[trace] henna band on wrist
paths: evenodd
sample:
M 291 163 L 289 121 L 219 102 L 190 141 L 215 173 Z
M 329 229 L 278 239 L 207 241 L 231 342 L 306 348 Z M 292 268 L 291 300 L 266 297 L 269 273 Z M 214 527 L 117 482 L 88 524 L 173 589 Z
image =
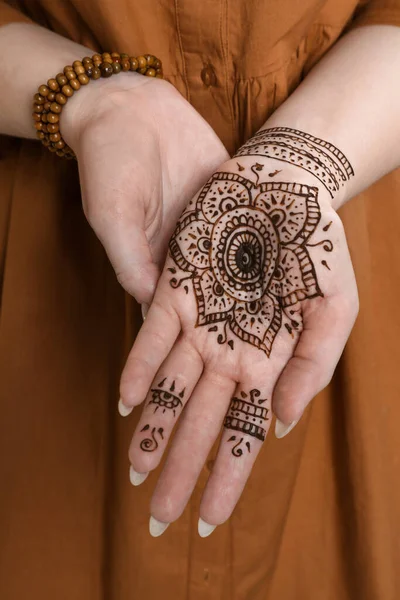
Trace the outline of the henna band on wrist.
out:
M 72 66 L 66 66 L 62 73 L 58 73 L 56 77 L 49 79 L 47 83 L 39 86 L 38 91 L 34 96 L 33 111 L 34 125 L 37 131 L 37 136 L 48 149 L 61 157 L 76 158 L 75 154 L 62 138 L 59 120 L 63 107 L 74 93 L 80 89 L 81 85 L 87 85 L 91 79 L 107 78 L 122 71 L 134 71 L 146 76 L 159 78 L 163 77 L 161 61 L 157 57 L 148 54 L 143 56 L 131 57 L 127 54 L 114 52 L 110 53 L 105 52 L 101 54 L 95 54 L 91 57 L 84 57 L 81 61 L 77 60 L 73 62 Z

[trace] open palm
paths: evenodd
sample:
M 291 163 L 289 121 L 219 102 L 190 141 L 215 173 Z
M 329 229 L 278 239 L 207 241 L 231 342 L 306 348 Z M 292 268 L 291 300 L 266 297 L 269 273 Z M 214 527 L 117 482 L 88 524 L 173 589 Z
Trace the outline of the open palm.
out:
M 192 200 L 179 221 L 169 246 L 169 255 L 150 310 L 128 359 L 121 383 L 121 395 L 125 406 L 134 406 L 146 399 L 144 410 L 131 444 L 130 459 L 136 472 L 146 473 L 158 466 L 175 423 L 179 420 L 179 425 L 152 501 L 151 513 L 158 520 L 169 524 L 181 515 L 210 450 L 224 425 L 218 455 L 203 496 L 200 512 L 202 519 L 212 525 L 220 524 L 229 517 L 241 493 L 271 423 L 272 411 L 286 424 L 297 420 L 312 397 L 329 382 L 353 324 L 358 308 L 356 284 L 341 222 L 329 201 L 329 186 L 308 173 L 257 152 L 257 163 L 250 153 L 226 162 Z

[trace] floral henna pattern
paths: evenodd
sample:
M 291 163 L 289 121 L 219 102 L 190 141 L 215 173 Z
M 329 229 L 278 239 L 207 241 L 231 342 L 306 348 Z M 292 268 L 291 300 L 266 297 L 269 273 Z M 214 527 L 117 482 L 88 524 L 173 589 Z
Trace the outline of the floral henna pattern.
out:
M 276 335 L 282 325 L 282 310 L 306 298 L 321 296 L 314 268 L 306 248 L 306 242 L 315 229 L 320 219 L 320 211 L 317 199 L 318 189 L 304 184 L 268 182 L 256 186 L 249 180 L 233 173 L 216 173 L 202 190 L 194 210 L 184 216 L 178 226 L 170 244 L 170 253 L 177 266 L 190 274 L 180 280 L 172 277 L 171 285 L 176 288 L 188 279 L 192 279 L 198 307 L 197 326 L 224 322 L 237 337 L 261 349 L 269 356 Z
M 175 288 L 182 287 L 189 294 L 189 282 L 192 282 L 198 309 L 196 326 L 209 326 L 209 332 L 218 332 L 217 343 L 226 343 L 234 350 L 234 339 L 228 339 L 229 330 L 237 338 L 262 350 L 269 357 L 276 335 L 284 325 L 290 336 L 301 327 L 300 302 L 323 295 L 308 248 L 321 245 L 326 252 L 333 252 L 333 243 L 327 239 L 313 243 L 309 242 L 321 219 L 317 186 L 281 181 L 258 181 L 265 165 L 256 162 L 249 169 L 255 177 L 255 183 L 241 174 L 220 172 L 213 175 L 196 198 L 192 200 L 179 222 L 170 243 L 170 254 L 176 266 L 168 269 L 171 274 L 170 285 Z M 275 128 L 260 132 L 240 149 L 236 156 L 255 155 L 269 157 L 293 164 L 311 173 L 322 182 L 332 196 L 353 173 L 351 165 L 340 151 L 331 144 L 305 133 L 287 128 Z M 267 175 L 272 178 L 282 171 L 276 168 Z M 239 173 L 246 170 L 240 163 L 236 163 Z M 329 263 L 321 261 L 322 265 L 330 271 Z M 328 232 L 331 222 L 322 228 Z M 185 273 L 180 278 L 177 269 Z

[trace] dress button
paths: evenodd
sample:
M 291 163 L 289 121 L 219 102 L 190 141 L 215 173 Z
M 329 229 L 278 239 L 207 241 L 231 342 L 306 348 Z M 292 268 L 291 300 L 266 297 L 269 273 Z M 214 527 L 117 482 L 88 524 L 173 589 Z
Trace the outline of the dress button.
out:
M 216 85 L 217 81 L 217 79 L 214 70 L 211 65 L 207 65 L 209 66 L 204 67 L 201 72 L 201 77 L 203 82 L 207 87 L 214 86 Z

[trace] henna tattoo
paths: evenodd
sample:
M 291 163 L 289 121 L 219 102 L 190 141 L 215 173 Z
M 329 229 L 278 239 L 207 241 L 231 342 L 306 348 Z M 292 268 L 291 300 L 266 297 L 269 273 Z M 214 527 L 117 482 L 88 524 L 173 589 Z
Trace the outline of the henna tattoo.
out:
M 155 438 L 157 433 L 162 441 L 164 439 L 163 435 L 164 429 L 160 427 L 159 428 L 153 427 L 150 433 L 151 437 L 147 437 L 142 440 L 140 444 L 140 448 L 144 451 L 148 452 L 152 452 L 156 450 L 159 446 L 159 441 Z M 146 424 L 141 430 L 141 432 L 150 430 L 150 425 Z
M 177 394 L 175 393 L 175 381 L 174 379 L 168 389 L 163 389 L 167 378 L 164 378 L 156 387 L 151 389 L 152 394 L 152 398 L 149 403 L 149 405 L 153 404 L 156 405 L 154 412 L 155 414 L 159 408 L 163 408 L 162 412 L 165 413 L 167 410 L 172 411 L 174 418 L 176 415 L 176 411 L 183 406 L 182 402 L 185 392 L 185 388 Z
M 170 254 L 176 266 L 168 269 L 172 275 L 170 285 L 174 288 L 183 288 L 187 294 L 191 283 L 198 309 L 196 326 L 209 326 L 207 331 L 216 333 L 217 342 L 234 349 L 233 335 L 270 355 L 276 335 L 285 324 L 287 307 L 298 305 L 302 300 L 323 296 L 308 248 L 320 246 L 327 252 L 333 252 L 333 243 L 328 239 L 309 243 L 321 219 L 317 187 L 305 184 L 280 181 L 259 181 L 261 176 L 274 177 L 280 170 L 264 173 L 264 164 L 256 162 L 248 169 L 255 177 L 255 183 L 239 174 L 219 172 L 213 175 L 187 209 L 179 221 L 169 246 Z M 237 156 L 254 155 L 271 157 L 294 164 L 310 172 L 325 185 L 332 196 L 353 173 L 351 165 L 341 152 L 331 144 L 300 131 L 287 128 L 275 128 L 260 132 L 240 149 Z M 291 336 L 300 329 L 301 319 L 300 324 L 289 319 L 286 329 Z M 236 162 L 239 172 L 244 170 L 244 166 Z M 326 260 L 321 265 L 330 270 Z M 322 229 L 328 232 L 331 222 Z
M 315 270 L 305 245 L 320 220 L 320 211 L 317 199 L 317 188 L 302 184 L 277 182 L 264 182 L 257 187 L 249 180 L 237 174 L 217 172 L 204 187 L 198 198 L 195 210 L 185 215 L 179 223 L 170 244 L 170 253 L 177 266 L 188 274 L 179 281 L 174 277 L 170 281 L 172 287 L 178 287 L 187 277 L 192 280 L 198 308 L 197 326 L 225 323 L 223 332 L 219 334 L 219 344 L 227 341 L 227 328 L 240 339 L 262 349 L 269 357 L 274 339 L 282 324 L 282 307 L 290 306 L 304 299 L 323 295 L 318 285 Z
M 269 420 L 269 409 L 261 405 L 268 400 L 265 398 L 260 398 L 261 392 L 257 389 L 252 389 L 248 394 L 243 391 L 240 394 L 241 398 L 235 397 L 232 398 L 229 410 L 224 421 L 224 427 L 256 438 L 263 442 L 266 436 L 265 422 Z M 227 442 L 236 442 L 231 451 L 234 456 L 238 457 L 242 456 L 245 448 L 251 453 L 251 448 L 250 441 L 246 440 L 243 436 L 232 435 Z M 250 401 L 247 399 L 250 395 Z
M 272 158 L 295 165 L 311 173 L 320 180 L 329 192 L 332 198 L 339 189 L 354 173 L 352 166 L 343 153 L 330 143 L 298 130 L 285 127 L 276 127 L 259 131 L 238 150 L 235 157 L 250 155 L 261 156 Z

